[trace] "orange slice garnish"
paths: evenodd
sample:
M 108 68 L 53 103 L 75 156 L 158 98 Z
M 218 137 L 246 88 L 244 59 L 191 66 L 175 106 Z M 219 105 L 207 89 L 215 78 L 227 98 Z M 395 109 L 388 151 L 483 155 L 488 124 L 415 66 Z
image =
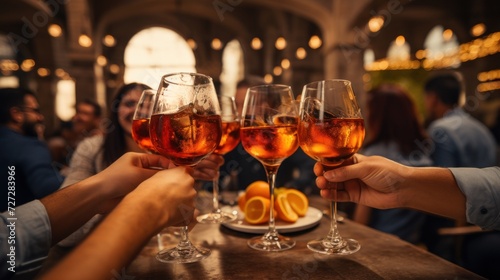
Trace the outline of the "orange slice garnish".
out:
M 298 190 L 294 189 L 289 189 L 284 192 L 286 196 L 286 198 L 294 212 L 298 214 L 299 217 L 304 217 L 306 214 L 308 210 L 309 205 L 307 196 L 305 194 Z
M 277 213 L 278 218 L 286 222 L 296 222 L 298 219 L 298 215 L 292 208 L 287 198 L 287 194 L 286 192 L 277 195 L 275 201 L 275 209 Z
M 251 224 L 260 224 L 269 221 L 270 207 L 270 200 L 267 198 L 259 196 L 255 196 L 246 201 L 244 213 L 245 213 L 245 221 Z

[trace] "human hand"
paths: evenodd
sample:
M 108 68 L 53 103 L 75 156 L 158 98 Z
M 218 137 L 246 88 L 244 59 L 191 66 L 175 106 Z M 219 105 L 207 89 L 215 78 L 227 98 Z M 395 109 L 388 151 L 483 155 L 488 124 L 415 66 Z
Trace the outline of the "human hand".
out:
M 106 212 L 113 208 L 124 196 L 137 187 L 140 183 L 154 175 L 161 169 L 169 168 L 170 164 L 170 161 L 164 157 L 158 155 L 128 152 L 122 156 L 107 168 L 90 178 L 88 179 L 95 181 L 99 186 L 103 187 L 98 190 L 102 191 L 102 195 L 104 202 L 100 210 L 101 213 Z
M 400 193 L 402 183 L 406 180 L 406 176 L 411 173 L 411 168 L 400 164 L 382 157 L 374 156 L 367 157 L 359 154 L 356 154 L 347 165 L 330 170 L 323 173 L 323 167 L 320 163 L 316 163 L 314 170 L 317 177 L 316 182 L 317 186 L 321 189 L 321 196 L 331 200 L 335 199 L 333 189 L 337 189 L 337 201 L 342 202 L 348 201 L 382 209 L 401 207 L 403 203 Z
M 224 163 L 224 159 L 221 155 L 215 154 L 211 154 L 200 162 L 194 169 L 193 177 L 196 179 L 201 180 L 211 181 L 218 178 L 219 174 L 219 170 L 220 166 Z
M 133 207 L 147 207 L 149 218 L 157 222 L 156 227 L 157 232 L 166 226 L 184 226 L 190 224 L 194 217 L 196 192 L 194 185 L 195 179 L 192 177 L 193 171 L 192 167 L 181 166 L 160 171 L 142 183 L 124 199 L 124 203 L 128 203 Z

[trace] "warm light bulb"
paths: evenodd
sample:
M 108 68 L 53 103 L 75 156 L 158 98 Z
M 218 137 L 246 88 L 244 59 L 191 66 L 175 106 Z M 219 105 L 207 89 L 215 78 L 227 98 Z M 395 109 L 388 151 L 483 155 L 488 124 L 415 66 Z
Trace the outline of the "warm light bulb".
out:
M 273 69 L 273 74 L 276 76 L 280 76 L 282 74 L 283 70 L 280 66 L 275 66 Z
M 481 23 L 474 25 L 471 29 L 471 34 L 476 37 L 483 35 L 486 30 L 486 28 L 485 24 Z
M 289 69 L 290 65 L 290 60 L 289 60 L 285 58 L 285 60 L 284 58 L 281 62 L 281 67 L 284 69 Z
M 50 24 L 48 28 L 48 33 L 53 37 L 57 37 L 61 36 L 62 32 L 62 28 L 57 24 Z
M 262 42 L 258 37 L 254 37 L 251 42 L 251 48 L 255 50 L 258 50 L 262 48 Z
M 396 38 L 395 42 L 397 46 L 401 46 L 405 44 L 405 37 L 401 35 L 400 35 Z
M 285 49 L 285 48 L 287 44 L 286 39 L 284 37 L 280 37 L 276 39 L 275 45 L 276 49 L 281 50 Z
M 453 31 L 451 29 L 448 29 L 444 30 L 442 35 L 444 40 L 447 41 L 448 41 L 452 38 L 453 34 Z
M 45 77 L 49 75 L 50 73 L 49 69 L 45 68 L 39 68 L 37 71 L 38 75 L 42 77 Z
M 264 77 L 264 82 L 269 84 L 270 83 L 274 82 L 273 81 L 273 76 L 270 74 L 266 74 Z
M 296 51 L 296 57 L 301 60 L 305 58 L 307 55 L 307 53 L 305 49 L 301 47 L 299 47 Z
M 92 45 L 92 40 L 89 36 L 85 34 L 81 34 L 78 39 L 80 46 L 88 48 L 89 47 Z
M 195 50 L 197 48 L 197 44 L 195 40 L 191 38 L 189 39 L 187 39 L 187 43 L 191 49 Z
M 216 50 L 220 50 L 222 47 L 222 43 L 220 39 L 216 38 L 214 38 L 211 43 L 211 45 L 212 49 Z
M 317 49 L 322 46 L 322 41 L 319 36 L 315 35 L 312 35 L 310 39 L 308 44 L 311 49 Z
M 102 67 L 106 65 L 107 64 L 107 60 L 105 56 L 101 55 L 99 55 L 96 60 L 96 63 L 100 66 Z
M 371 18 L 368 23 L 368 27 L 371 32 L 374 33 L 378 32 L 383 26 L 385 21 L 383 17 L 381 16 L 375 16 Z
M 103 44 L 108 47 L 112 47 L 115 46 L 116 42 L 115 38 L 111 35 L 106 35 L 103 39 Z

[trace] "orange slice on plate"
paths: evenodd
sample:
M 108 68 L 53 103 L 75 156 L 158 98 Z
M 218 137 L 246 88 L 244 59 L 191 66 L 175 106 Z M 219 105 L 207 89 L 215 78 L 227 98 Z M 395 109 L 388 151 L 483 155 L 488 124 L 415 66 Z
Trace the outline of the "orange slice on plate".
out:
M 297 221 L 299 217 L 297 213 L 293 210 L 287 198 L 287 192 L 283 193 L 281 193 L 276 196 L 275 203 L 275 208 L 279 219 L 280 219 L 286 222 L 290 222 L 292 223 Z
M 304 217 L 306 214 L 308 210 L 309 205 L 308 203 L 308 199 L 306 195 L 300 191 L 295 189 L 289 189 L 284 192 L 284 193 L 293 211 L 297 213 L 299 217 Z
M 244 213 L 245 213 L 245 221 L 251 224 L 260 224 L 269 221 L 270 207 L 270 200 L 267 198 L 259 196 L 255 196 L 246 201 Z
M 263 181 L 256 181 L 254 182 L 253 182 L 246 188 L 245 193 L 246 199 L 247 201 L 251 198 L 255 196 L 260 196 L 265 198 L 270 199 L 270 192 L 269 185 L 267 182 Z

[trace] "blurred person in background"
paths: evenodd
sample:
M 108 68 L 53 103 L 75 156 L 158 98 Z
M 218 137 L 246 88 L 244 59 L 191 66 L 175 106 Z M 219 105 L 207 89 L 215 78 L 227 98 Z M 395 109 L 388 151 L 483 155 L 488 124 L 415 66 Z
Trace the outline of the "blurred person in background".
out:
M 104 128 L 104 133 L 83 139 L 77 147 L 71 159 L 67 175 L 61 186 L 63 188 L 73 184 L 96 174 L 103 170 L 126 152 L 144 152 L 136 143 L 132 137 L 131 133 L 132 127 L 132 120 L 135 109 L 143 90 L 151 88 L 146 85 L 138 83 L 130 83 L 122 86 L 118 90 L 111 101 L 108 116 L 109 122 L 108 126 Z M 81 228 L 61 242 L 60 245 L 65 246 L 73 246 L 83 239 L 103 217 L 100 215 L 96 215 Z
M 417 113 L 416 106 L 406 90 L 399 85 L 391 84 L 383 84 L 367 92 L 366 103 L 365 122 L 367 135 L 360 153 L 366 155 L 379 155 L 408 166 L 432 166 L 432 160 L 419 148 L 418 144 L 427 140 L 427 134 Z M 425 214 L 418 211 L 406 209 L 392 209 L 380 210 L 361 205 L 357 205 L 354 212 L 353 220 L 369 226 L 381 231 L 395 235 L 406 241 L 415 244 L 420 243 L 420 235 L 425 218 Z
M 102 118 L 102 110 L 99 104 L 89 99 L 86 99 L 76 104 L 76 113 L 69 122 L 61 122 L 60 127 L 51 137 L 47 139 L 47 143 L 51 152 L 52 158 L 63 176 L 67 175 L 67 169 L 73 153 L 78 145 L 84 138 L 100 134 L 102 133 L 100 126 Z
M 471 167 L 482 168 L 496 165 L 496 142 L 490 130 L 482 123 L 473 117 L 460 106 L 460 101 L 464 94 L 464 85 L 458 72 L 437 74 L 426 81 L 424 88 L 425 94 L 425 102 L 428 118 L 428 133 L 432 140 L 428 147 L 435 166 L 444 167 Z M 496 232 L 471 235 L 464 238 L 462 254 L 456 260 L 455 247 L 455 240 L 451 237 L 444 237 L 438 234 L 438 229 L 444 227 L 450 227 L 466 225 L 465 221 L 454 221 L 428 214 L 425 225 L 425 242 L 430 251 L 446 259 L 456 262 L 477 273 L 484 275 L 484 270 L 496 270 L 499 276 L 500 267 L 486 267 L 491 263 L 486 256 L 500 254 L 499 248 L 500 244 L 500 233 Z M 468 247 L 472 250 L 466 251 L 469 242 L 476 245 Z
M 44 117 L 41 113 L 39 105 L 34 93 L 26 89 L 18 88 L 0 88 L 0 165 L 5 168 L 10 167 L 15 168 L 15 176 L 9 180 L 7 170 L 2 174 L 1 178 L 5 185 L 2 189 L 4 203 L 1 204 L 0 211 L 6 211 L 8 206 L 17 207 L 27 202 L 47 196 L 58 189 L 62 181 L 57 170 L 53 167 L 50 152 L 45 142 L 39 140 L 43 127 Z M 8 182 L 12 182 L 12 193 L 8 195 Z

